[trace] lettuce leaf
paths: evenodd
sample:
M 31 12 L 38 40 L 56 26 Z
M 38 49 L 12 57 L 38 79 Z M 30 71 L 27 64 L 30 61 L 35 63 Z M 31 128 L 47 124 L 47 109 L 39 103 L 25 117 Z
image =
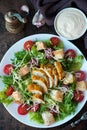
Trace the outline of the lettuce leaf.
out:
M 34 121 L 38 123 L 43 124 L 44 123 L 41 115 L 39 112 L 29 112 L 29 117 L 31 121 Z
M 14 99 L 10 96 L 8 96 L 8 97 L 4 94 L 5 90 L 1 91 L 0 92 L 0 103 L 3 103 L 7 105 L 8 106 L 13 100 Z
M 61 63 L 63 67 L 64 70 L 67 71 L 71 71 L 69 72 L 73 71 L 77 71 L 80 70 L 81 66 L 82 68 L 83 60 L 83 56 L 82 55 L 78 55 L 74 58 L 66 58 L 62 60 L 64 61 L 61 61 Z
M 60 41 L 57 46 L 52 47 L 56 50 L 63 49 L 64 47 L 64 45 L 62 41 Z

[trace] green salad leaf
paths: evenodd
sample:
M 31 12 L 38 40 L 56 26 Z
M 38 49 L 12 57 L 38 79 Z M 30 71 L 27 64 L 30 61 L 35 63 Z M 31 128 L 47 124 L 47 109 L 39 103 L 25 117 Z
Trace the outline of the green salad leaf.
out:
M 41 115 L 39 112 L 29 112 L 29 117 L 31 121 L 34 121 L 38 123 L 43 124 L 44 123 Z
M 69 72 L 74 71 L 80 70 L 80 69 L 82 66 L 83 60 L 83 56 L 81 55 L 76 55 L 76 57 L 74 58 L 66 58 L 61 61 L 63 68 L 65 71 L 71 71 Z
M 21 50 L 23 51 L 19 51 L 14 54 L 15 58 L 10 60 L 13 62 L 11 63 L 15 65 L 19 63 L 23 62 L 23 64 L 24 64 L 28 63 L 31 57 L 29 51 Z
M 38 58 L 41 65 L 42 64 L 46 64 L 50 61 L 49 60 L 45 58 L 45 56 L 43 52 L 38 51 L 36 46 L 33 46 L 31 50 L 31 57 Z
M 8 106 L 13 100 L 12 97 L 8 96 L 5 95 L 5 90 L 1 91 L 0 92 L 0 102 L 3 103 Z M 5 87 L 5 89 L 6 89 L 6 88 Z
M 63 49 L 64 47 L 64 45 L 62 41 L 60 41 L 57 46 L 52 47 L 56 50 Z
M 4 84 L 8 86 L 13 84 L 13 80 L 12 76 L 1 76 L 0 78 L 1 78 Z

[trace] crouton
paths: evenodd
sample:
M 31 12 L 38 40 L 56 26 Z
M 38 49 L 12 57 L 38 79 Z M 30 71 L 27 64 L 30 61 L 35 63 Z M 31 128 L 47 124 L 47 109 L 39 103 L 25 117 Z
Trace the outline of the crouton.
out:
M 87 90 L 87 82 L 83 80 L 84 81 L 80 81 L 76 83 L 76 89 L 79 90 L 83 91 Z
M 63 80 L 64 85 L 65 84 L 69 84 L 74 82 L 75 80 L 75 76 L 72 74 L 68 72 L 65 74 L 65 76 Z
M 41 41 L 37 42 L 36 43 L 37 48 L 38 52 L 40 50 L 42 50 L 46 48 L 45 44 Z
M 44 124 L 48 126 L 49 125 L 53 124 L 55 121 L 53 114 L 48 111 L 46 111 L 42 113 L 42 117 L 44 121 Z
M 57 50 L 53 52 L 54 56 L 54 59 L 57 60 L 65 58 L 64 57 L 64 50 L 62 49 L 58 49 L 60 50 Z
M 21 69 L 20 67 L 19 74 L 20 76 L 24 76 L 30 72 L 30 70 L 28 66 L 29 65 L 27 65 L 23 66 Z
M 62 102 L 63 100 L 63 92 L 62 92 L 58 90 L 52 90 L 50 94 L 51 98 L 55 100 L 55 101 Z
M 21 94 L 17 91 L 14 91 L 12 94 L 12 96 L 14 100 L 14 102 L 19 103 L 24 103 L 24 99 L 23 101 Z

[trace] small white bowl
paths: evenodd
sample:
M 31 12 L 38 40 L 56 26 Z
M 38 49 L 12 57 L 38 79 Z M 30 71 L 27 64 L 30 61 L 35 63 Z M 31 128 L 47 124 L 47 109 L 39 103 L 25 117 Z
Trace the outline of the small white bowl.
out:
M 56 33 L 60 36 L 64 37 L 68 40 L 75 40 L 79 38 L 86 32 L 87 28 L 87 19 L 85 15 L 81 10 L 74 8 L 66 8 L 62 10 L 56 15 L 54 22 L 54 26 Z

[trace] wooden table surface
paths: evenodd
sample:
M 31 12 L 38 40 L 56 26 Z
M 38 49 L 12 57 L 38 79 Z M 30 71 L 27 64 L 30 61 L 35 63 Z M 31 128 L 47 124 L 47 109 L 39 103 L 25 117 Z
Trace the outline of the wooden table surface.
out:
M 36 28 L 36 27 L 32 25 L 32 17 L 33 17 L 35 12 L 33 7 L 29 1 L 30 0 L 19 0 L 21 1 L 15 0 L 0 0 L 0 61 L 4 55 L 9 48 L 17 41 L 24 37 L 34 34 L 42 33 L 55 34 L 57 34 L 56 33 L 53 26 L 48 27 L 50 26 L 44 25 L 44 26 L 40 28 Z M 28 17 L 28 22 L 25 26 L 24 30 L 21 33 L 17 34 L 13 34 L 8 32 L 5 28 L 4 14 L 10 9 L 14 9 L 19 10 L 20 6 L 24 4 L 26 4 L 28 5 L 30 9 L 30 13 Z M 13 130 L 36 130 L 39 128 L 35 128 L 27 126 L 21 123 L 12 117 L 7 111 L 1 103 L 0 106 L 0 130 Z M 83 112 L 87 111 L 87 103 L 86 103 L 83 109 L 80 111 L 78 115 L 68 122 L 63 125 L 62 125 L 51 129 L 54 130 L 60 130 L 64 129 L 67 125 L 73 121 L 73 122 L 79 118 L 82 114 Z M 85 49 L 85 47 L 83 43 L 83 39 L 81 38 L 76 41 L 72 41 L 73 43 L 74 44 L 82 51 L 86 58 L 87 58 L 87 49 Z M 87 130 L 87 121 L 83 121 L 80 123 L 74 128 L 72 130 Z M 67 128 L 67 130 L 71 130 L 70 129 Z

